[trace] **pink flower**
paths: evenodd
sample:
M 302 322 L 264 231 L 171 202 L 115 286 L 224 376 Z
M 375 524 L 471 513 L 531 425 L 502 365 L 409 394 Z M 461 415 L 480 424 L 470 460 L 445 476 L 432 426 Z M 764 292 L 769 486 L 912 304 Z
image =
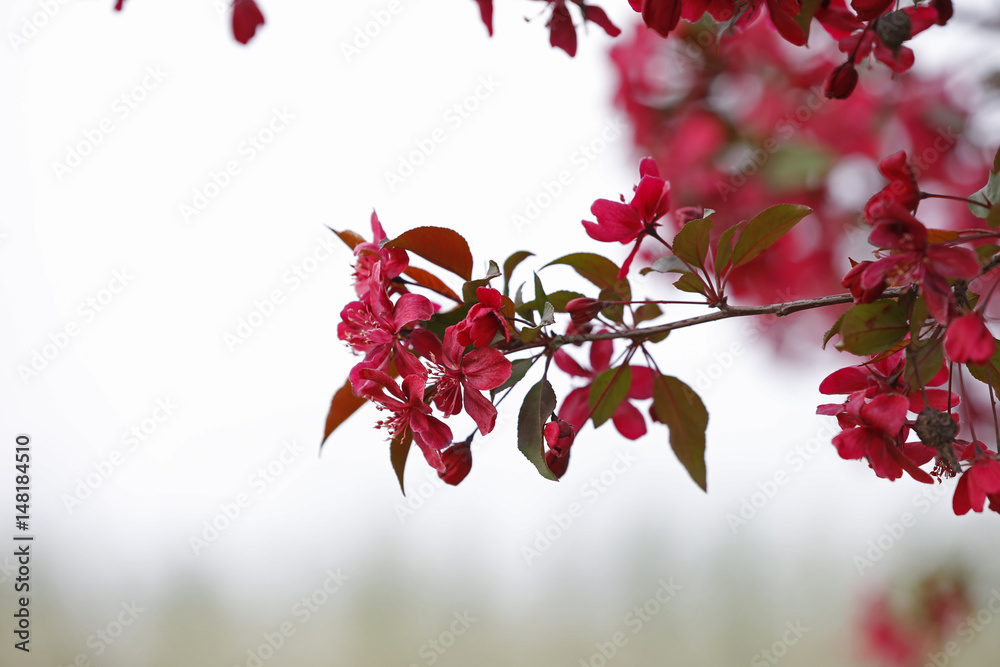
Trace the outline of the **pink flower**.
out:
M 591 207 L 591 213 L 597 218 L 597 222 L 582 221 L 588 235 L 597 241 L 627 244 L 635 240 L 635 245 L 620 270 L 619 280 L 625 277 L 645 235 L 655 235 L 658 222 L 669 210 L 669 184 L 659 176 L 658 168 L 653 158 L 644 158 L 640 163 L 640 179 L 631 202 L 626 204 L 623 197 L 621 203 L 603 199 L 596 200 Z
M 918 186 L 915 173 L 907 160 L 905 151 L 900 151 L 880 160 L 878 168 L 881 174 L 890 181 L 882 190 L 874 195 L 867 203 L 865 207 L 865 219 L 871 224 L 887 216 L 890 205 L 897 204 L 911 213 L 915 211 L 921 198 L 921 193 Z
M 232 28 L 235 39 L 242 44 L 246 44 L 254 37 L 257 27 L 265 23 L 264 17 L 254 0 L 233 0 Z
M 363 300 L 368 296 L 370 289 L 370 281 L 373 267 L 377 264 L 381 264 L 380 287 L 386 287 L 391 280 L 401 275 L 408 267 L 409 258 L 407 252 L 400 248 L 381 248 L 381 243 L 386 240 L 387 236 L 374 210 L 371 217 L 371 225 L 373 233 L 373 242 L 361 242 L 353 249 L 356 258 L 354 269 L 355 290 L 359 298 Z
M 499 291 L 483 286 L 477 288 L 476 293 L 479 302 L 472 306 L 465 319 L 456 326 L 457 338 L 458 343 L 463 347 L 472 344 L 480 348 L 489 346 L 498 332 L 502 333 L 506 342 L 510 341 L 510 333 L 506 319 L 501 310 L 503 306 L 503 298 Z
M 433 402 L 447 417 L 462 412 L 464 395 L 464 408 L 476 423 L 481 433 L 485 435 L 493 430 L 497 414 L 496 407 L 480 392 L 498 387 L 510 377 L 512 370 L 511 362 L 497 349 L 486 347 L 473 350 L 466 354 L 465 347 L 458 342 L 458 329 L 454 326 L 446 329 L 443 347 L 435 335 L 425 329 L 414 333 L 414 345 L 422 355 L 432 360 L 438 366 L 432 373 L 436 386 Z
M 987 328 L 982 315 L 977 312 L 973 311 L 952 320 L 947 329 L 945 337 L 945 351 L 951 360 L 958 363 L 965 363 L 986 364 L 992 356 L 995 348 L 995 339 Z
M 590 354 L 591 370 L 586 369 L 579 364 L 561 348 L 555 352 L 554 359 L 558 367 L 571 376 L 589 378 L 591 382 L 570 392 L 563 401 L 559 413 L 559 418 L 578 428 L 582 427 L 591 414 L 589 399 L 592 380 L 610 367 L 610 361 L 613 350 L 613 343 L 609 340 L 598 340 L 591 343 Z M 639 366 L 631 366 L 632 383 L 626 399 L 621 402 L 611 418 L 618 432 L 628 439 L 635 440 L 643 436 L 647 431 L 645 421 L 640 411 L 628 401 L 652 398 L 654 374 L 651 369 Z
M 874 290 L 889 284 L 902 285 L 918 283 L 932 317 L 941 324 L 947 324 L 950 313 L 957 308 L 954 296 L 946 278 L 970 279 L 978 274 L 980 266 L 975 254 L 967 248 L 950 246 L 943 243 L 929 245 L 927 229 L 898 203 L 890 202 L 885 208 L 884 216 L 876 225 L 869 237 L 869 242 L 880 248 L 890 250 L 890 255 L 871 264 L 861 274 L 860 286 L 864 290 Z
M 847 62 L 834 69 L 827 80 L 825 88 L 825 97 L 832 99 L 845 99 L 850 96 L 857 84 L 859 78 L 853 62 Z
M 551 421 L 546 424 L 543 430 L 543 434 L 547 445 L 552 450 L 559 456 L 568 455 L 569 450 L 573 443 L 575 438 L 576 431 L 575 427 L 558 417 L 554 417 Z
M 904 453 L 902 444 L 908 434 L 904 427 L 910 402 L 906 396 L 894 395 L 878 395 L 870 401 L 866 401 L 863 396 L 857 395 L 849 400 L 845 406 L 845 413 L 839 417 L 843 426 L 846 422 L 845 430 L 833 438 L 833 442 L 840 456 L 845 459 L 856 459 L 867 458 L 877 476 L 891 480 L 901 477 L 904 470 L 919 482 L 932 483 L 932 477 L 922 470 Z
M 360 365 L 369 368 L 385 370 L 391 361 L 395 362 L 401 376 L 416 375 L 425 375 L 426 371 L 418 359 L 406 349 L 404 330 L 412 322 L 428 320 L 433 313 L 433 306 L 425 296 L 413 294 L 403 294 L 394 305 L 384 289 L 372 290 L 369 301 L 357 301 L 347 304 L 341 314 L 342 320 L 338 326 L 338 336 L 357 352 L 365 354 L 365 358 Z M 379 283 L 381 265 L 376 265 L 371 280 L 373 285 Z
M 379 370 L 356 366 L 349 375 L 353 386 L 361 388 L 359 395 L 380 405 L 392 413 L 391 417 L 377 423 L 376 428 L 386 428 L 391 436 L 404 433 L 408 427 L 412 432 L 414 441 L 422 451 L 429 464 L 440 472 L 446 470 L 446 465 L 440 452 L 452 442 L 452 433 L 448 426 L 431 414 L 432 410 L 423 399 L 426 379 L 419 375 L 410 375 L 404 378 L 401 387 L 387 374 Z
M 953 509 L 956 515 L 963 515 L 970 511 L 981 512 L 988 497 L 992 508 L 1000 503 L 1000 463 L 992 452 L 980 454 L 963 474 L 956 487 L 953 499 Z

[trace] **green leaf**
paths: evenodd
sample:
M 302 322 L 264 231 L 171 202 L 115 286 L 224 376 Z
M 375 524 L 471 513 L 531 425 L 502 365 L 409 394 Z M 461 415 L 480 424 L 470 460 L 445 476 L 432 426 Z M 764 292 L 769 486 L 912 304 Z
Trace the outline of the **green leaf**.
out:
M 610 260 L 603 256 L 591 253 L 574 253 L 555 260 L 544 266 L 560 265 L 567 265 L 573 268 L 579 275 L 598 287 L 602 289 L 613 289 L 618 280 L 619 267 Z
M 390 457 L 392 465 L 397 477 L 403 495 L 405 496 L 405 492 L 403 478 L 406 461 L 412 441 L 412 431 L 408 426 L 404 431 L 395 435 L 392 440 L 390 446 Z
M 841 343 L 838 348 L 861 356 L 877 354 L 890 348 L 904 339 L 909 331 L 909 326 L 904 308 L 894 300 L 883 299 L 869 304 L 857 304 L 845 313 L 840 328 Z
M 651 303 L 645 303 L 634 310 L 634 324 L 637 325 L 643 322 L 654 320 L 662 315 L 662 310 L 657 304 Z
M 384 244 L 385 246 L 403 248 L 420 256 L 434 264 L 458 275 L 467 281 L 471 279 L 473 264 L 472 254 L 465 239 L 456 232 L 446 228 L 425 226 L 409 230 L 392 240 Z
M 842 323 L 846 313 L 840 316 L 829 330 L 823 335 L 822 348 L 823 350 L 835 334 L 839 334 Z
M 1000 250 L 1000 246 L 993 244 L 985 244 L 975 248 L 974 250 L 981 265 L 987 264 Z
M 908 386 L 910 392 L 919 392 L 922 382 L 924 386 L 941 370 L 944 360 L 943 337 L 938 337 L 933 339 L 920 340 L 911 342 L 906 351 L 906 363 L 904 367 L 903 380 Z
M 491 390 L 491 399 L 495 399 L 499 393 L 515 385 L 522 380 L 534 363 L 533 359 L 517 359 L 512 362 L 512 371 L 510 377 L 501 385 Z
M 715 256 L 715 274 L 718 279 L 731 260 L 733 247 L 733 237 L 736 232 L 742 229 L 746 226 L 746 222 L 742 222 L 725 230 L 720 237 Z
M 807 40 L 809 36 L 812 20 L 815 14 L 822 4 L 822 0 L 803 0 L 800 13 L 794 18 L 805 33 Z
M 600 426 L 614 415 L 622 401 L 626 398 L 631 386 L 631 368 L 626 364 L 616 368 L 608 369 L 601 373 L 592 383 L 589 395 L 589 403 L 595 428 Z
M 581 298 L 585 295 L 576 292 L 564 290 L 560 290 L 548 295 L 548 299 L 555 309 L 556 312 L 562 313 L 566 312 L 566 306 L 570 300 Z
M 988 177 L 987 184 L 977 192 L 970 196 L 969 209 L 975 216 L 982 218 L 987 218 L 992 209 L 980 204 L 976 204 L 972 202 L 987 202 L 994 207 L 1000 200 L 1000 174 L 991 171 Z
M 731 258 L 732 266 L 736 267 L 744 265 L 751 261 L 775 243 L 800 221 L 812 212 L 810 208 L 800 205 L 780 204 L 768 208 L 749 221 L 736 243 Z
M 543 430 L 544 426 L 556 407 L 556 397 L 548 380 L 544 378 L 528 390 L 519 412 L 518 421 L 518 448 L 530 462 L 534 464 L 536 468 L 543 477 L 553 480 L 557 479 L 548 467 L 544 459 L 544 441 Z
M 674 238 L 672 246 L 674 255 L 678 258 L 691 265 L 703 269 L 710 245 L 710 235 L 712 227 L 712 220 L 709 216 L 701 219 L 695 220 L 686 223 Z
M 687 385 L 675 377 L 659 375 L 654 382 L 653 406 L 651 412 L 653 419 L 668 426 L 670 444 L 676 456 L 699 487 L 707 492 L 707 473 L 705 461 L 705 434 L 708 422 L 708 413 L 699 396 Z
M 508 296 L 509 290 L 509 281 L 514 269 L 522 262 L 529 257 L 535 254 L 527 251 L 520 251 L 514 253 L 507 258 L 503 265 L 503 271 L 504 283 L 503 294 Z
M 486 276 L 481 279 L 467 281 L 463 286 L 463 294 L 464 302 L 468 305 L 474 304 L 479 301 L 475 291 L 480 287 L 487 286 L 491 280 L 501 275 L 500 270 L 495 261 L 490 259 Z
M 327 417 L 321 448 L 332 432 L 365 403 L 366 399 L 358 397 L 353 393 L 352 385 L 348 379 L 334 394 Z
M 541 313 L 544 305 L 548 300 L 542 284 L 536 272 L 534 274 L 534 290 L 535 298 L 533 304 L 534 309 Z
M 977 364 L 966 364 L 971 375 L 978 380 L 993 387 L 994 391 L 1000 393 L 1000 341 L 996 341 L 996 346 L 993 354 L 986 364 L 981 365 Z
M 986 217 L 986 221 L 988 226 L 995 229 L 995 228 L 1000 227 L 1000 204 L 994 204 L 990 209 L 989 213 Z
M 539 326 L 552 326 L 555 322 L 555 317 L 554 319 L 555 310 L 553 306 L 549 301 L 545 301 L 543 305 Z
M 677 289 L 685 292 L 694 293 L 705 295 L 706 291 L 706 286 L 701 278 L 694 274 L 683 274 L 680 279 L 673 284 Z
M 691 271 L 680 258 L 672 255 L 667 255 L 656 259 L 651 266 L 640 269 L 640 274 L 645 275 L 651 272 L 665 273 L 667 272 L 686 273 L 690 273 Z

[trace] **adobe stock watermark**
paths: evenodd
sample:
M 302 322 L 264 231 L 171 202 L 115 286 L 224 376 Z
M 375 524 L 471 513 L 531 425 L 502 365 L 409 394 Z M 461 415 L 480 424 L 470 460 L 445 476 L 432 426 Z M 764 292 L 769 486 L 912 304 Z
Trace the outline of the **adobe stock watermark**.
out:
M 385 182 L 392 193 L 416 172 L 417 168 L 424 164 L 439 147 L 446 142 L 450 134 L 458 130 L 502 85 L 493 74 L 480 76 L 472 92 L 453 104 L 444 113 L 442 118 L 444 125 L 438 125 L 422 136 L 413 140 L 414 149 L 399 155 L 396 169 L 384 171 Z
M 795 646 L 810 629 L 802 625 L 800 620 L 785 622 L 786 631 L 767 648 L 763 649 L 752 657 L 750 661 L 751 667 L 766 667 L 777 664 L 788 652 L 790 647 Z
M 726 520 L 733 536 L 750 523 L 793 477 L 803 471 L 807 465 L 824 447 L 830 447 L 830 439 L 839 432 L 836 427 L 836 423 L 823 419 L 816 435 L 786 454 L 783 465 L 774 470 L 770 477 L 756 483 L 756 489 L 743 497 L 735 511 L 727 513 Z
M 104 626 L 95 630 L 86 640 L 86 645 L 90 652 L 79 652 L 65 667 L 95 667 L 99 664 L 94 661 L 108 651 L 112 646 L 139 618 L 145 610 L 133 600 L 129 602 L 121 602 L 120 611 Z M 61 662 L 58 667 L 64 667 Z
M 628 127 L 628 121 L 622 116 L 617 116 L 607 122 L 595 136 L 581 143 L 569 158 L 566 165 L 550 178 L 543 181 L 535 191 L 525 197 L 523 207 L 517 212 L 511 214 L 510 219 L 517 232 L 521 233 L 524 227 L 535 222 L 573 183 L 577 175 L 584 172 L 605 153 L 609 146 L 618 140 Z
M 425 468 L 424 473 L 425 479 L 416 486 L 408 485 L 408 493 L 401 499 L 396 501 L 395 510 L 401 525 L 426 506 L 439 490 L 448 485 L 431 468 Z M 480 449 L 480 438 L 475 438 L 470 448 L 473 458 Z M 502 429 L 502 417 L 499 413 L 494 431 Z
M 8 40 L 14 53 L 18 53 L 36 36 L 40 33 L 42 29 L 50 23 L 65 5 L 69 4 L 69 0 L 40 0 L 37 4 L 38 10 L 23 18 L 17 31 L 8 32 Z
M 139 81 L 115 98 L 110 106 L 109 113 L 96 123 L 82 130 L 81 137 L 66 146 L 62 161 L 56 160 L 52 162 L 53 173 L 60 182 L 82 165 L 87 158 L 95 152 L 126 119 L 144 103 L 169 75 L 159 64 L 147 66 L 144 70 Z
M 92 464 L 93 469 L 83 476 L 78 477 L 71 493 L 63 493 L 61 499 L 68 513 L 71 514 L 77 509 L 111 478 L 118 468 L 122 466 L 128 458 L 128 454 L 136 452 L 173 416 L 178 407 L 170 397 L 156 399 L 155 406 L 148 415 L 125 431 L 121 437 L 122 449 L 115 449 L 107 456 Z
M 681 590 L 681 586 L 670 579 L 659 579 L 657 589 L 649 598 L 633 607 L 624 617 L 622 624 L 634 636 L 643 630 L 665 607 Z M 619 653 L 622 647 L 628 644 L 630 638 L 629 633 L 623 629 L 615 631 L 606 641 L 595 642 L 595 651 L 585 658 L 580 658 L 578 667 L 606 667 Z
M 354 58 L 359 55 L 391 24 L 393 20 L 402 10 L 403 6 L 401 0 L 389 0 L 383 8 L 370 11 L 370 18 L 363 25 L 355 27 L 352 38 L 348 41 L 341 41 L 339 47 L 347 63 L 351 63 Z
M 240 316 L 233 328 L 224 332 L 223 340 L 230 352 L 234 352 L 245 343 L 269 320 L 274 316 L 280 306 L 286 303 L 289 295 L 297 290 L 319 271 L 328 260 L 343 249 L 341 243 L 334 234 L 322 234 L 317 236 L 312 248 L 299 259 L 294 262 L 282 273 L 280 287 L 275 287 L 266 292 L 264 296 L 255 299 L 248 313 Z
M 552 513 L 547 524 L 535 531 L 531 544 L 521 545 L 520 553 L 529 567 L 541 556 L 552 548 L 553 544 L 574 526 L 585 513 L 587 508 L 595 503 L 633 467 L 639 459 L 627 452 L 620 451 L 608 468 L 584 482 L 579 491 L 581 497 L 587 504 L 575 501 L 568 504 L 565 511 Z
M 856 555 L 851 559 L 861 577 L 889 552 L 905 534 L 906 530 L 915 526 L 917 517 L 913 512 L 905 511 L 899 516 L 898 520 L 883 524 L 883 530 L 874 538 L 867 541 L 865 553 Z M 942 498 L 951 495 L 952 490 L 941 483 L 930 485 L 921 485 L 921 490 L 912 497 L 911 504 L 922 514 L 927 514 L 936 502 Z
M 210 170 L 207 178 L 203 180 L 201 185 L 195 187 L 189 200 L 180 203 L 178 209 L 183 222 L 189 224 L 209 207 L 231 184 L 238 175 L 276 140 L 291 124 L 296 118 L 285 106 L 273 108 L 270 116 L 259 129 L 247 135 L 240 143 L 234 156 L 227 160 L 217 169 Z
M 232 527 L 253 503 L 254 499 L 264 493 L 296 460 L 306 450 L 294 440 L 283 440 L 279 454 L 274 457 L 248 476 L 246 484 L 250 490 L 238 493 L 232 500 L 220 504 L 217 512 L 211 518 L 203 520 L 200 530 L 190 535 L 187 541 L 194 555 L 198 556 Z
M 303 596 L 292 605 L 289 613 L 291 617 L 297 620 L 300 626 L 309 622 L 343 587 L 345 582 L 349 581 L 351 577 L 338 568 L 326 569 L 324 581 L 309 593 Z M 275 627 L 273 631 L 266 631 L 261 634 L 262 642 L 247 649 L 246 658 L 242 665 L 238 664 L 233 667 L 261 667 L 275 656 L 278 651 L 285 646 L 288 640 L 295 635 L 297 629 L 291 620 L 284 620 Z
M 974 614 L 970 614 L 955 627 L 955 634 L 964 640 L 965 645 L 969 644 L 989 626 L 1000 613 L 1000 591 L 994 588 L 991 592 L 991 596 L 987 603 Z M 928 661 L 923 667 L 947 667 L 953 659 L 961 653 L 962 647 L 957 641 L 948 641 L 940 652 L 929 652 L 927 656 Z
M 455 611 L 452 615 L 453 619 L 446 629 L 441 632 L 435 637 L 428 639 L 417 651 L 419 657 L 423 659 L 423 664 L 429 666 L 436 664 L 441 657 L 467 632 L 478 619 L 470 614 L 467 609 L 461 612 Z M 419 663 L 410 663 L 409 667 L 420 667 Z
M 72 340 L 79 336 L 85 327 L 95 321 L 98 316 L 109 308 L 123 291 L 135 280 L 128 267 L 114 271 L 105 286 L 92 295 L 82 300 L 76 310 L 78 317 L 67 321 L 62 327 L 48 335 L 46 341 L 29 353 L 27 360 L 15 369 L 24 384 L 37 377 L 64 351 L 68 348 Z

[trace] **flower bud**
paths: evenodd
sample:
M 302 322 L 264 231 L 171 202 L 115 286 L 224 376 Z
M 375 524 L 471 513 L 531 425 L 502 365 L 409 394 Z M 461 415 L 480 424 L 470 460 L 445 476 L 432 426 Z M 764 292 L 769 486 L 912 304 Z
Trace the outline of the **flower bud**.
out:
M 545 425 L 543 433 L 548 447 L 559 455 L 567 455 L 575 437 L 575 432 L 574 426 L 557 417 Z
M 591 298 L 582 297 L 570 300 L 566 305 L 566 311 L 571 317 L 573 323 L 579 326 L 588 322 L 597 316 L 603 308 L 607 306 L 607 302 Z
M 565 454 L 560 456 L 552 449 L 545 451 L 545 461 L 547 466 L 557 479 L 561 478 L 567 470 L 570 456 L 568 449 Z
M 873 262 L 866 260 L 853 266 L 851 270 L 846 274 L 842 282 L 842 286 L 848 289 L 854 297 L 856 303 L 871 303 L 880 297 L 886 286 L 884 281 L 874 288 L 866 290 L 862 287 L 862 274 Z
M 471 469 L 472 461 L 470 442 L 466 442 L 455 444 L 444 450 L 440 453 L 445 467 L 444 471 L 438 471 L 439 477 L 449 485 L 457 485 L 467 476 Z
M 845 99 L 849 97 L 853 91 L 858 81 L 858 74 L 853 63 L 848 61 L 832 71 L 827 81 L 825 92 L 826 97 L 832 99 Z

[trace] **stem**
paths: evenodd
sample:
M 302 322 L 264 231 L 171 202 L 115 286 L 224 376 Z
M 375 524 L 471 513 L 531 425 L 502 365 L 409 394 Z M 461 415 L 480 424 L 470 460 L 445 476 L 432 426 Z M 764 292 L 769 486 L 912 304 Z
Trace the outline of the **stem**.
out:
M 969 198 L 959 196 L 943 194 L 937 194 L 922 192 L 920 194 L 921 199 L 934 198 L 948 199 L 962 202 L 975 204 L 988 209 L 992 208 L 992 203 L 987 200 L 981 201 L 973 200 Z
M 662 325 L 640 328 L 619 332 L 609 332 L 590 334 L 566 335 L 557 335 L 548 340 L 529 344 L 512 351 L 550 345 L 579 344 L 596 340 L 631 339 L 645 339 L 662 333 L 718 320 L 739 317 L 772 314 L 781 317 L 800 311 L 823 307 L 853 303 L 855 299 L 851 293 L 758 306 L 721 306 L 719 311 Z M 885 290 L 883 296 L 889 298 L 902 296 L 909 287 L 897 287 Z

